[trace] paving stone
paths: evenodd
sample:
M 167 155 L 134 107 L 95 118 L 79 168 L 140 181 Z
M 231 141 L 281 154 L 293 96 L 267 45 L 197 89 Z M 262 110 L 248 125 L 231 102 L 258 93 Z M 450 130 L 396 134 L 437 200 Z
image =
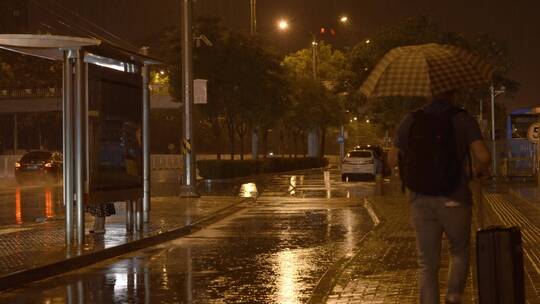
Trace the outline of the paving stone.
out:
M 409 218 L 409 207 L 405 196 L 398 192 L 396 186 L 386 189 L 386 195 L 374 197 L 370 199 L 375 211 L 383 220 L 379 227 L 365 240 L 364 244 L 351 261 L 347 268 L 341 273 L 327 303 L 343 304 L 348 303 L 361 303 L 365 304 L 386 303 L 418 303 L 416 249 L 414 234 Z M 484 217 L 485 225 L 520 225 L 528 237 L 524 239 L 524 246 L 533 258 L 526 258 L 526 283 L 527 303 L 540 303 L 538 292 L 540 288 L 540 283 L 538 271 L 534 258 L 539 256 L 540 235 L 537 231 L 540 225 L 538 204 L 534 205 L 524 202 L 517 202 L 515 197 L 505 194 L 495 194 L 485 190 Z M 475 205 L 473 215 L 471 271 L 467 283 L 464 303 L 477 303 L 476 274 L 474 239 L 475 233 L 479 226 L 480 214 Z M 444 299 L 444 293 L 447 283 L 446 277 L 449 263 L 448 244 L 444 241 L 442 250 L 440 279 L 441 291 L 441 303 Z
M 95 235 L 87 234 L 83 248 L 80 254 L 85 254 L 125 243 L 138 238 L 142 238 L 181 227 L 199 220 L 206 216 L 230 205 L 238 203 L 241 199 L 234 197 L 218 197 L 211 196 L 198 199 L 181 199 L 177 197 L 158 197 L 152 199 L 152 207 L 150 222 L 146 226 L 142 235 L 127 233 L 125 229 L 125 212 L 124 204 L 116 204 L 117 214 L 107 219 L 107 232 L 103 235 Z M 0 227 L 0 231 L 8 231 L 0 234 L 0 276 L 4 276 L 15 272 L 29 269 L 63 260 L 77 252 L 67 252 L 65 247 L 64 226 L 63 219 L 39 224 L 31 224 L 14 230 L 12 226 Z M 87 215 L 86 232 L 93 224 L 93 217 Z

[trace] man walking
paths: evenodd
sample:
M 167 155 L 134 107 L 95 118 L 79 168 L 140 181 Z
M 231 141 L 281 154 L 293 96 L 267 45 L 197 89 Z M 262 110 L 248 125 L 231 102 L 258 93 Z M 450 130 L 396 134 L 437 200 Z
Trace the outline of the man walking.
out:
M 481 132 L 475 120 L 463 110 L 454 106 L 455 92 L 447 92 L 436 97 L 428 104 L 416 111 L 408 114 L 397 129 L 393 147 L 389 153 L 389 166 L 394 167 L 399 163 L 401 178 L 410 195 L 412 223 L 416 234 L 419 270 L 420 303 L 427 304 L 439 303 L 440 299 L 438 278 L 439 274 L 441 245 L 443 232 L 449 241 L 450 265 L 446 303 L 461 303 L 469 270 L 471 221 L 472 211 L 472 194 L 468 185 L 471 174 L 485 173 L 489 169 L 490 156 L 482 137 Z

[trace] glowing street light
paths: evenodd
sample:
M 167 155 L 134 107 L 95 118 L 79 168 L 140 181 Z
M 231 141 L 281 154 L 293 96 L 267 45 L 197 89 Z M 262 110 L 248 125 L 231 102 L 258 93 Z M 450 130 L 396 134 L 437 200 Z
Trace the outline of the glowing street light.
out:
M 289 28 L 289 24 L 287 20 L 282 20 L 278 21 L 277 25 L 279 29 L 280 30 L 284 31 L 288 29 Z
M 347 23 L 349 20 L 347 16 L 343 16 L 340 18 L 340 22 L 345 23 Z

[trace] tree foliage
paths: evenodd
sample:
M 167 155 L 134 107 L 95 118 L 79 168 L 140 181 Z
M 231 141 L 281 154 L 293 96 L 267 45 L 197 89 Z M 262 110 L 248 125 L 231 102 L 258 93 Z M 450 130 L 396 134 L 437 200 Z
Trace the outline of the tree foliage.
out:
M 202 45 L 194 50 L 194 78 L 208 79 L 208 104 L 199 106 L 202 122 L 210 129 L 217 140 L 224 135 L 222 130 L 226 130 L 229 139 L 231 158 L 235 153 L 236 139 L 240 139 L 240 155 L 244 154 L 244 139 L 251 129 L 259 125 L 263 131 L 270 129 L 277 121 L 285 109 L 286 84 L 282 76 L 280 61 L 278 57 L 267 50 L 260 39 L 230 30 L 223 25 L 219 19 L 208 18 L 199 20 L 195 28 L 195 36 L 204 35 L 212 42 L 212 46 Z M 180 47 L 177 33 L 169 33 L 165 39 L 170 46 L 169 55 L 171 66 L 171 92 L 175 97 L 180 97 L 179 62 Z
M 283 64 L 291 90 L 290 100 L 291 106 L 285 124 L 291 127 L 289 131 L 299 134 L 304 134 L 309 130 L 318 129 L 321 139 L 321 152 L 324 153 L 326 132 L 329 127 L 336 127 L 344 122 L 344 109 L 346 98 L 343 97 L 349 81 L 354 75 L 350 70 L 349 62 L 346 57 L 341 51 L 333 49 L 331 45 L 321 42 L 318 47 L 318 58 L 317 79 L 313 79 L 312 62 L 312 52 L 308 49 L 303 49 L 285 57 Z

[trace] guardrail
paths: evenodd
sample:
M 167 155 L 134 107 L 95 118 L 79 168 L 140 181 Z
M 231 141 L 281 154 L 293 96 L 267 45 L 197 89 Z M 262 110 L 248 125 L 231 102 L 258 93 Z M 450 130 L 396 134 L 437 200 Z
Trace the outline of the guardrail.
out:
M 153 171 L 160 170 L 181 170 L 183 167 L 183 162 L 182 155 L 178 154 L 151 154 L 151 168 Z M 14 169 L 15 163 L 20 159 L 22 155 L 0 155 L 0 178 L 14 178 Z M 210 154 L 201 154 L 196 156 L 198 160 L 216 159 L 216 155 Z M 224 159 L 228 159 L 228 156 L 224 156 L 223 160 Z M 335 161 L 335 157 L 334 157 L 330 160 Z M 250 158 L 248 155 L 246 158 Z M 240 157 L 236 157 L 237 160 Z
M 0 178 L 13 178 L 14 176 L 14 171 L 15 163 L 20 160 L 21 155 L 1 155 L 0 158 Z
M 17 89 L 0 89 L 0 99 L 24 98 L 47 97 L 58 97 L 62 96 L 62 88 L 57 88 L 51 87 L 53 88 L 39 88 Z

